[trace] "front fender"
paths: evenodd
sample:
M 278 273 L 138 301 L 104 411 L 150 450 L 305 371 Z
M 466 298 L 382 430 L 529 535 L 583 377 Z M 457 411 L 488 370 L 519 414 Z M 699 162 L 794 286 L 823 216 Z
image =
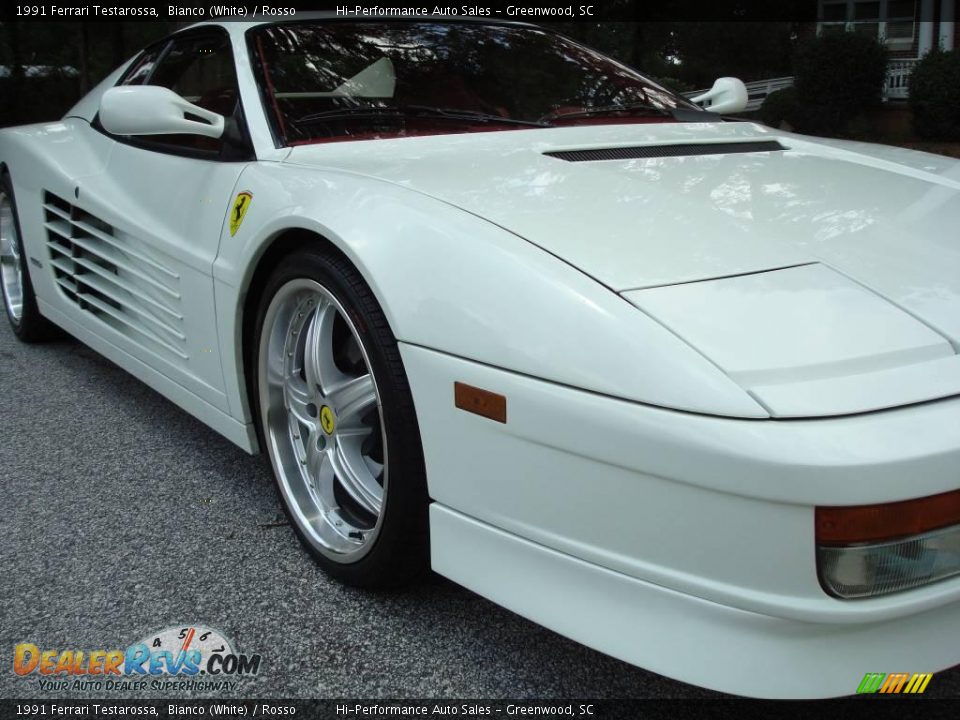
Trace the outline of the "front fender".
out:
M 765 411 L 703 356 L 624 299 L 570 265 L 504 229 L 443 202 L 392 183 L 340 171 L 287 166 L 279 163 L 252 164 L 242 175 L 236 191 L 250 191 L 254 197 L 236 235 L 231 237 L 226 225 L 214 271 L 222 338 L 232 338 L 234 348 L 224 348 L 223 358 L 234 358 L 235 367 L 224 370 L 243 394 L 242 330 L 244 298 L 258 261 L 272 241 L 292 227 L 311 231 L 330 241 L 353 262 L 376 295 L 398 340 L 572 387 L 652 405 L 705 414 L 746 418 L 766 418 Z

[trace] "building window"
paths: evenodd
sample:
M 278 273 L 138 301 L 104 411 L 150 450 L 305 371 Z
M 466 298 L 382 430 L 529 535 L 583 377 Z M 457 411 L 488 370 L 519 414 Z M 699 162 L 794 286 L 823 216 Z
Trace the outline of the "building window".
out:
M 852 30 L 856 33 L 877 38 L 881 37 L 880 26 L 881 15 L 880 8 L 881 2 L 862 2 L 858 1 L 853 3 L 853 15 Z
M 916 6 L 916 0 L 822 0 L 820 4 L 820 18 L 817 31 L 821 34 L 844 32 L 854 32 L 879 39 L 890 45 L 908 45 L 913 43 Z
M 914 36 L 915 12 L 915 0 L 887 0 L 887 15 L 885 33 L 887 43 L 912 43 Z
M 842 0 L 839 2 L 822 2 L 821 20 L 818 29 L 821 34 L 836 33 L 846 31 L 848 22 L 848 9 L 846 0 Z

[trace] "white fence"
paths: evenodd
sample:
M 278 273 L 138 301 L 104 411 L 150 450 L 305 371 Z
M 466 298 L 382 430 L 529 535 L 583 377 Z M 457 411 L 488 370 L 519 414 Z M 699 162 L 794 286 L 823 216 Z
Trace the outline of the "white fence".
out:
M 917 58 L 890 60 L 887 70 L 887 76 L 882 95 L 882 100 L 906 100 L 909 96 L 909 78 L 918 60 Z M 748 102 L 744 112 L 751 112 L 758 109 L 769 94 L 793 85 L 793 76 L 744 83 L 748 92 Z M 682 93 L 685 97 L 690 98 L 708 91 L 705 89 Z
M 908 86 L 910 76 L 918 60 L 914 58 L 908 59 L 899 59 L 891 60 L 888 66 L 887 73 L 887 78 L 885 86 L 883 99 L 888 100 L 892 99 L 899 100 L 907 99 L 909 96 L 909 90 Z

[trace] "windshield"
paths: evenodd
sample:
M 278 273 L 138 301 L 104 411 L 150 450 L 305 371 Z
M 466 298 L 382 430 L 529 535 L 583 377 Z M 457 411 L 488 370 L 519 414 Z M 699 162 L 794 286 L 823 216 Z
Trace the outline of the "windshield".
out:
M 286 145 L 335 140 L 531 128 L 575 123 L 672 121 L 675 109 L 697 110 L 696 106 L 618 62 L 552 32 L 533 27 L 461 22 L 327 22 L 277 24 L 255 28 L 250 34 L 250 50 L 266 111 L 281 142 Z

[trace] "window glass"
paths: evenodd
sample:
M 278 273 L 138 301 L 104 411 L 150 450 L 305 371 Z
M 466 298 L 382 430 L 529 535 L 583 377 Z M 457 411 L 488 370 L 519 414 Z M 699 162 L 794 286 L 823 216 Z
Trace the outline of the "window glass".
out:
M 871 2 L 855 2 L 853 8 L 853 31 L 859 34 L 875 38 L 879 37 L 880 27 L 879 19 L 880 17 L 880 3 L 873 1 Z
M 233 115 L 239 94 L 233 58 L 228 36 L 218 32 L 210 34 L 193 34 L 174 39 L 171 46 L 147 80 L 150 85 L 157 85 L 169 88 L 189 102 L 226 117 Z M 157 136 L 139 140 L 174 147 L 213 153 L 221 150 L 222 140 L 197 135 L 177 134 Z
M 891 41 L 908 42 L 913 40 L 915 28 L 914 24 L 916 5 L 915 0 L 889 0 L 887 7 L 888 20 L 886 27 L 886 38 Z
M 854 5 L 854 20 L 857 21 L 871 20 L 875 21 L 879 19 L 880 15 L 880 2 L 856 2 Z
M 127 72 L 120 84 L 123 85 L 140 85 L 144 83 L 154 69 L 158 58 L 166 46 L 165 42 L 147 50 L 138 58 Z
M 175 40 L 171 48 L 157 68 L 149 83 L 169 88 L 185 99 L 194 104 L 222 115 L 231 115 L 238 96 L 238 89 L 232 53 L 228 37 L 218 33 L 211 36 L 196 36 Z
M 823 2 L 822 7 L 822 18 L 818 26 L 820 33 L 834 33 L 845 30 L 872 37 L 877 37 L 888 42 L 901 43 L 912 41 L 915 31 L 916 0 L 888 0 L 885 6 L 877 0 L 855 0 L 851 2 Z
M 847 7 L 845 2 L 841 2 L 839 3 L 824 3 L 823 8 L 823 22 L 845 22 L 847 17 Z
M 697 110 L 692 104 L 631 69 L 559 35 L 536 28 L 479 23 L 433 22 L 337 22 L 287 23 L 255 29 L 250 42 L 251 59 L 258 72 L 265 109 L 285 143 L 528 128 L 538 123 L 605 122 L 673 122 L 672 109 Z M 643 105 L 629 112 L 618 108 Z
M 886 27 L 886 37 L 888 40 L 911 41 L 914 35 L 914 24 L 912 20 L 909 21 L 888 21 Z
M 908 19 L 913 20 L 915 15 L 915 0 L 889 0 L 887 7 L 887 13 L 888 19 Z

